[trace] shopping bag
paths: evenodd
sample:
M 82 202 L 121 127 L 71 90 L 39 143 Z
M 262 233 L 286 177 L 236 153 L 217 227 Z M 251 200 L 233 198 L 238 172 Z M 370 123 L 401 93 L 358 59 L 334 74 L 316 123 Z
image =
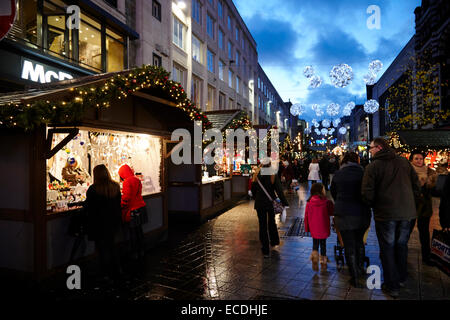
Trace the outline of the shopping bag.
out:
M 433 233 L 431 243 L 431 258 L 438 268 L 449 276 L 450 276 L 450 232 L 445 232 L 441 230 L 433 230 Z
M 286 208 L 283 208 L 282 212 L 280 216 L 280 221 L 283 223 L 285 223 L 286 219 Z

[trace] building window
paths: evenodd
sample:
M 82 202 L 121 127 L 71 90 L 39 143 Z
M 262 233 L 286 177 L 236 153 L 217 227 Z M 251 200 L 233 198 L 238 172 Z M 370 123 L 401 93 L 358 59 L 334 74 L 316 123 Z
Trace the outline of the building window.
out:
M 103 0 L 110 5 L 115 8 L 117 8 L 117 0 Z
M 192 0 L 192 16 L 197 23 L 200 24 L 201 24 L 201 14 L 202 8 L 199 0 Z
M 229 87 L 233 88 L 233 80 L 234 76 L 232 71 L 230 69 L 229 72 L 229 76 L 228 78 L 229 82 L 228 80 Z
M 207 15 L 207 33 L 213 40 L 214 38 L 214 21 L 212 17 L 208 14 Z
M 240 93 L 240 78 L 238 77 L 236 77 L 236 92 L 239 93 Z
M 225 64 L 221 61 L 223 60 L 219 60 L 218 64 L 219 68 L 219 79 L 223 81 L 224 81 L 224 72 Z
M 124 45 L 124 41 L 123 37 L 108 28 L 106 30 L 106 72 L 112 72 L 124 70 L 124 60 L 125 56 Z
M 225 94 L 224 94 L 221 92 L 219 92 L 219 110 L 225 110 L 226 108 L 226 99 Z
M 79 33 L 79 61 L 87 66 L 98 70 L 102 70 L 102 44 L 101 25 L 96 21 L 82 14 L 81 13 L 81 18 Z M 49 49 L 53 51 L 53 45 Z
M 232 48 L 232 44 L 229 40 L 228 43 L 228 56 L 230 60 L 233 59 Z
M 223 17 L 223 6 L 221 1 L 219 0 L 217 6 L 218 4 L 218 16 L 221 20 Z
M 244 35 L 242 35 L 241 40 L 242 40 L 241 43 L 243 50 L 245 50 L 245 39 Z
M 178 82 L 183 86 L 181 87 L 185 87 L 185 69 L 178 65 L 178 64 L 175 63 L 174 62 L 171 77 L 172 75 L 172 80 Z
M 207 53 L 207 67 L 208 71 L 214 73 L 214 55 L 208 48 Z
M 229 102 L 228 107 L 229 110 L 233 110 L 234 108 L 234 103 L 233 99 L 229 98 Z
M 152 14 L 157 20 L 161 21 L 161 6 L 159 2 L 155 0 L 152 0 Z
M 236 51 L 236 61 L 235 62 L 236 66 L 239 66 L 240 55 L 238 51 Z
M 179 47 L 182 49 L 184 49 L 184 36 L 185 28 L 181 21 L 179 20 L 174 16 L 173 19 L 173 43 L 174 43 Z
M 236 41 L 239 45 L 239 29 L 237 26 L 235 30 L 236 34 Z
M 231 18 L 232 17 L 228 16 L 228 28 L 231 32 L 232 30 L 232 25 Z
M 201 108 L 202 104 L 201 102 L 202 96 L 202 89 L 203 83 L 201 79 L 193 75 L 192 78 L 191 98 L 191 100 L 195 103 L 197 107 Z
M 222 30 L 219 27 L 218 34 L 218 44 L 219 48 L 223 50 L 224 49 L 223 42 L 224 39 Z
M 215 88 L 211 86 L 208 85 L 207 101 L 207 105 L 206 106 L 207 111 L 211 111 L 214 110 L 214 106 L 215 92 Z
M 154 53 L 153 54 L 153 65 L 155 66 L 162 67 L 162 58 L 158 55 Z
M 194 60 L 200 63 L 203 63 L 202 56 L 202 44 L 198 38 L 196 36 L 192 35 L 192 56 Z
M 260 89 L 260 79 L 258 76 L 258 82 L 257 80 L 258 84 L 258 89 Z

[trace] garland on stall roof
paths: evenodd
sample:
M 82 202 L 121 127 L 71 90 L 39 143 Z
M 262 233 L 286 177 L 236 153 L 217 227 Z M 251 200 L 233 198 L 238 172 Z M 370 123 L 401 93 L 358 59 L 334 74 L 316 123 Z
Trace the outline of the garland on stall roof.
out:
M 159 67 L 146 65 L 124 73 L 118 74 L 107 80 L 103 85 L 95 87 L 87 86 L 69 89 L 76 92 L 75 97 L 69 101 L 47 101 L 40 100 L 29 104 L 11 103 L 0 106 L 0 127 L 13 128 L 21 128 L 27 130 L 31 130 L 43 124 L 72 124 L 81 121 L 87 108 L 109 108 L 111 99 L 123 99 L 134 92 L 146 89 L 152 94 L 175 103 L 177 107 L 186 112 L 192 121 L 202 121 L 204 131 L 212 126 L 206 115 L 188 99 L 186 94 L 180 83 L 168 79 L 170 73 Z
M 418 148 L 410 146 L 401 142 L 399 135 L 396 131 L 394 131 L 387 133 L 387 135 L 388 139 L 387 139 L 389 146 L 399 153 L 411 153 L 411 152 L 416 150 L 420 150 L 426 153 L 435 152 L 450 152 L 450 147 L 446 148 L 438 149 L 433 148 L 429 146 Z

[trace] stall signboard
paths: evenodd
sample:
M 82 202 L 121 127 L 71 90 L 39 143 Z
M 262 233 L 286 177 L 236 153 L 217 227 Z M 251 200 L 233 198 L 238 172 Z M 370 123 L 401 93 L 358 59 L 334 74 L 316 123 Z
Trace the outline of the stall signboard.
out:
M 48 83 L 54 81 L 60 81 L 69 79 L 73 79 L 73 76 L 70 74 L 44 64 L 40 63 L 27 59 L 22 59 L 22 65 L 21 78 L 23 79 L 41 83 Z
M 14 0 L 4 0 L 0 1 L 0 40 L 1 40 L 7 35 L 11 28 L 14 22 L 16 14 L 16 1 Z

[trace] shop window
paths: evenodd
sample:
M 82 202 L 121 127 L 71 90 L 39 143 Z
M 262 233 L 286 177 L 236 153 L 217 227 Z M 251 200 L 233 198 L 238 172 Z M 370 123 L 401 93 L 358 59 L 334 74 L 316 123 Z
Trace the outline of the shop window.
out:
M 161 6 L 159 2 L 155 0 L 152 0 L 152 14 L 157 20 L 161 21 Z
M 93 68 L 98 70 L 102 70 L 102 53 L 101 36 L 101 32 L 95 28 L 91 25 L 82 20 L 80 23 L 79 38 L 79 61 L 88 67 Z
M 158 55 L 154 53 L 153 54 L 153 65 L 155 66 L 162 67 L 162 58 Z
M 203 81 L 199 78 L 195 76 L 192 76 L 192 81 L 191 96 L 191 100 L 195 103 L 197 107 L 201 108 L 202 106 L 202 91 Z
M 120 35 L 107 28 L 106 33 L 106 60 L 107 72 L 112 72 L 126 69 L 124 67 L 125 50 L 123 42 L 123 37 Z
M 51 54 L 55 54 L 61 56 L 70 57 L 69 48 L 70 38 L 70 32 L 66 32 L 66 25 L 64 3 L 59 1 L 52 2 L 48 1 L 44 1 L 43 14 L 44 38 L 45 39 L 44 46 Z
M 16 19 L 14 23 L 14 27 L 10 31 L 8 35 L 17 38 L 25 40 L 30 43 L 38 45 L 40 43 L 40 39 L 38 40 L 37 10 L 37 0 L 18 0 L 18 10 L 16 14 Z
M 214 110 L 215 91 L 215 88 L 211 86 L 208 85 L 208 92 L 207 111 L 211 111 Z
M 157 137 L 145 134 L 98 132 L 93 129 L 81 129 L 74 139 L 70 140 L 63 149 L 59 150 L 54 156 L 47 160 L 47 209 L 51 211 L 63 211 L 74 205 L 79 204 L 85 200 L 88 187 L 93 183 L 93 168 L 101 163 L 107 166 L 113 180 L 120 182 L 118 171 L 121 165 L 128 164 L 134 171 L 136 175 L 142 182 L 142 194 L 147 195 L 161 192 L 160 174 L 161 162 L 161 140 Z M 52 146 L 55 146 L 65 138 L 67 134 L 55 133 L 52 139 Z M 73 168 L 68 169 L 69 163 L 73 163 Z M 70 171 L 78 171 L 78 177 L 74 174 Z

